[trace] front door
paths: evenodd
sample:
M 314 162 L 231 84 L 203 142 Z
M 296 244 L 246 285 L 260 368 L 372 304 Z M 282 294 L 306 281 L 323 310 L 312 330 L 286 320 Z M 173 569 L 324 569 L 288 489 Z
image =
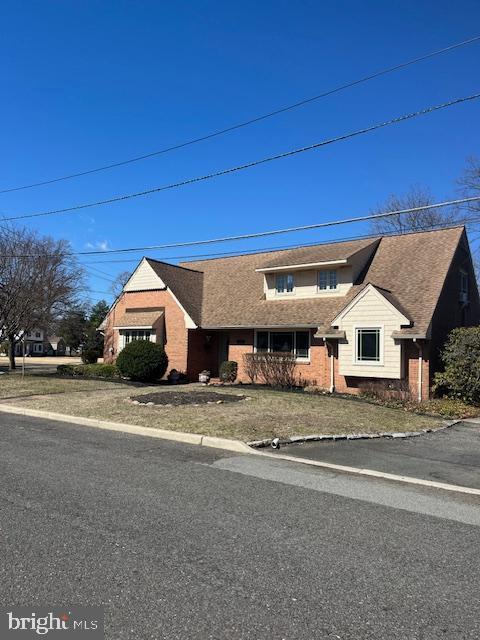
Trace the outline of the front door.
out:
M 219 357 L 219 361 L 218 363 L 220 368 L 221 363 L 228 360 L 229 346 L 229 337 L 227 332 L 220 332 L 219 337 L 219 346 L 218 351 Z

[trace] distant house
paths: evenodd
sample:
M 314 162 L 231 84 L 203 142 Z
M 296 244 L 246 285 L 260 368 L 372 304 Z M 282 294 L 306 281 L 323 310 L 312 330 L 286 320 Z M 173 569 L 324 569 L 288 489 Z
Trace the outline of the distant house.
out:
M 25 342 L 25 356 L 41 356 L 45 354 L 45 347 L 44 340 L 45 332 L 41 329 L 34 329 L 26 334 L 24 342 L 23 337 L 15 344 L 15 355 L 19 356 L 23 355 L 24 344 Z
M 48 336 L 46 340 L 45 347 L 45 351 L 47 355 L 56 356 L 64 356 L 66 353 L 66 344 L 63 338 L 58 336 Z
M 439 365 L 439 352 L 449 331 L 456 326 L 480 324 L 480 301 L 467 236 L 463 227 L 365 239 L 191 262 L 177 266 L 143 257 L 102 325 L 105 336 L 105 361 L 113 361 L 124 346 L 133 340 L 149 340 L 163 344 L 168 354 L 170 367 L 185 372 L 193 381 L 204 368 L 216 376 L 221 362 L 227 359 L 238 361 L 240 381 L 248 381 L 243 365 L 243 354 L 255 352 L 290 352 L 296 355 L 297 371 L 303 377 L 330 391 L 354 393 L 371 381 L 404 382 L 419 399 L 428 397 L 433 374 Z

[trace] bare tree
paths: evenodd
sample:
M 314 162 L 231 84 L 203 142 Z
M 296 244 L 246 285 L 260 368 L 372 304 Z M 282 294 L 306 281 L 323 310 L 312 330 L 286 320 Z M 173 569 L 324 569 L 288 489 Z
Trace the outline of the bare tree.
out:
M 460 187 L 460 191 L 463 197 L 469 197 L 480 196 L 480 159 L 473 156 L 470 156 L 467 160 L 464 173 L 457 182 Z M 463 209 L 473 214 L 477 217 L 480 215 L 480 201 L 476 201 L 461 205 Z
M 480 285 L 480 248 L 479 244 L 480 236 L 480 201 L 473 201 L 458 206 L 458 214 L 463 223 L 467 224 L 469 235 L 469 239 L 472 247 L 473 259 L 477 279 Z M 467 158 L 466 165 L 463 175 L 457 181 L 459 187 L 460 195 L 466 198 L 471 197 L 480 196 L 480 159 L 472 156 Z
M 122 292 L 125 285 L 131 277 L 131 272 L 127 271 L 123 271 L 118 274 L 110 287 L 110 290 L 115 297 L 118 297 Z
M 70 255 L 68 242 L 40 236 L 35 232 L 26 229 L 2 227 L 0 238 L 0 340 L 8 339 L 9 345 L 10 368 L 15 369 L 15 343 L 35 327 L 46 329 L 61 312 L 65 306 L 71 305 L 83 282 L 83 273 L 75 259 Z
M 450 207 L 434 209 L 427 209 L 416 212 L 412 212 L 376 219 L 371 222 L 372 231 L 379 234 L 402 233 L 409 231 L 420 231 L 434 228 L 442 224 L 451 224 L 456 222 L 459 217 L 459 212 Z M 372 212 L 374 214 L 415 208 L 433 204 L 435 201 L 429 189 L 416 185 L 404 194 L 400 195 L 391 194 L 383 204 L 377 206 Z

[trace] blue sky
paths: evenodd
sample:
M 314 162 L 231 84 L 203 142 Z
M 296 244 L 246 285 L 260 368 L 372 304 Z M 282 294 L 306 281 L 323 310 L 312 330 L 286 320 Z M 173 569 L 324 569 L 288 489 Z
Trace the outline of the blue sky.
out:
M 291 103 L 366 74 L 478 34 L 480 6 L 476 0 L 462 0 L 333 2 L 308 1 L 181 2 L 25 1 L 21 3 L 3 3 L 0 12 L 3 98 L 0 103 L 2 154 L 0 189 L 80 171 L 182 142 Z M 404 192 L 413 184 L 427 184 L 439 200 L 455 194 L 455 179 L 462 173 L 467 155 L 480 155 L 480 101 L 452 108 L 322 149 L 203 183 L 78 213 L 25 221 L 40 232 L 69 239 L 75 251 L 104 246 L 111 248 L 192 240 L 306 224 L 366 213 L 392 193 Z M 136 191 L 214 171 L 304 145 L 479 90 L 480 44 L 475 44 L 210 141 L 117 169 L 34 189 L 0 195 L 0 213 L 6 216 L 47 210 Z M 248 249 L 324 240 L 365 233 L 368 227 L 357 224 L 332 229 L 212 247 L 210 251 Z M 134 263 L 107 262 L 87 265 L 103 272 L 89 273 L 92 301 L 107 296 L 110 278 Z M 149 253 L 159 258 L 206 252 L 191 249 Z M 137 256 L 110 256 L 102 260 L 133 259 Z

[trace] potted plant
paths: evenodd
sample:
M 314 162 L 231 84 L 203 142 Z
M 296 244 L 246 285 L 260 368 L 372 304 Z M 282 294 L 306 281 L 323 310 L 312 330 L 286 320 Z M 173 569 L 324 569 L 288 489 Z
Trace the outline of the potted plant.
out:
M 211 374 L 210 375 L 210 371 L 204 370 L 203 371 L 199 373 L 199 382 L 203 383 L 205 384 L 209 382 Z

